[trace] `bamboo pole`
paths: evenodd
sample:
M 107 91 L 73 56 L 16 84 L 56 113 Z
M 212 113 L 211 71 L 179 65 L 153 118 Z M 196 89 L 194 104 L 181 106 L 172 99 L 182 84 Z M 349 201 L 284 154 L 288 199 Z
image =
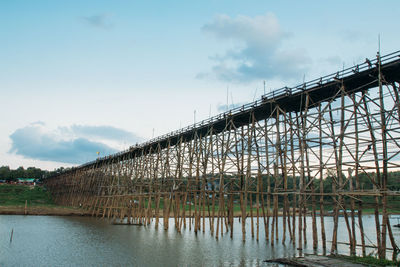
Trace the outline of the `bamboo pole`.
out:
M 360 191 L 359 167 L 360 166 L 359 161 L 359 142 L 358 121 L 358 111 L 356 106 L 354 106 L 354 117 L 355 123 L 354 121 L 355 135 L 355 175 L 356 191 Z M 365 241 L 365 237 L 362 218 L 362 202 L 361 197 L 362 196 L 358 195 L 358 208 L 357 212 L 358 220 L 359 231 L 360 229 L 361 242 L 362 256 L 365 257 L 366 255 Z M 353 95 L 354 100 L 355 99 L 355 95 Z
M 324 194 L 323 173 L 323 139 L 322 122 L 322 118 L 323 116 L 321 108 L 321 103 L 318 108 L 319 110 L 319 116 L 318 120 L 319 126 L 319 184 L 321 196 L 320 197 L 320 222 L 321 234 L 323 253 L 325 256 L 326 252 L 326 235 L 325 231 L 324 212 L 324 199 L 323 192 Z
M 381 249 L 379 253 L 379 259 L 386 259 L 386 247 L 387 225 L 388 220 L 387 203 L 387 195 L 386 190 L 387 192 L 388 160 L 387 142 L 386 123 L 386 119 L 385 110 L 382 81 L 381 66 L 381 60 L 379 52 L 377 53 L 378 71 L 378 82 L 379 92 L 380 120 L 382 144 L 382 165 L 381 188 L 383 196 L 382 197 L 382 214 Z
M 260 240 L 260 219 L 264 221 L 265 239 L 272 245 L 276 245 L 280 235 L 283 244 L 289 239 L 301 252 L 306 247 L 307 237 L 312 234 L 312 246 L 315 251 L 320 245 L 326 251 L 326 234 L 332 234 L 331 254 L 338 254 L 339 209 L 343 210 L 344 220 L 349 237 L 350 254 L 354 255 L 358 246 L 356 238 L 357 222 L 359 226 L 362 254 L 366 255 L 365 235 L 362 217 L 363 201 L 368 196 L 374 200 L 375 223 L 379 258 L 386 258 L 388 236 L 395 253 L 397 248 L 390 225 L 388 205 L 390 192 L 387 183 L 389 171 L 400 167 L 396 160 L 400 144 L 397 139 L 400 126 L 400 106 L 397 85 L 390 73 L 381 70 L 380 54 L 375 63 L 368 67 L 368 78 L 354 86 L 345 72 L 323 80 L 312 88 L 319 91 L 325 82 L 329 87 L 322 95 L 310 90 L 309 86 L 289 89 L 283 98 L 264 98 L 250 106 L 222 114 L 217 118 L 131 148 L 126 151 L 71 170 L 50 179 L 46 183 L 55 201 L 60 204 L 80 207 L 89 211 L 92 215 L 122 222 L 152 224 L 154 219 L 156 228 L 163 222 L 164 229 L 169 230 L 169 222 L 174 222 L 178 233 L 188 222 L 189 230 L 209 232 L 218 239 L 229 232 L 232 239 L 235 225 L 234 213 L 238 210 L 243 242 L 250 229 L 251 237 Z M 327 232 L 324 214 L 328 202 L 334 205 L 333 232 Z M 332 193 L 324 188 L 324 179 L 332 179 Z M 319 208 L 320 233 L 317 229 L 317 204 Z M 363 175 L 370 179 L 364 187 Z M 310 209 L 312 224 L 308 224 Z M 373 190 L 363 188 L 372 184 Z M 346 212 L 346 205 L 351 209 L 351 213 Z M 336 111 L 340 116 L 332 116 Z
M 289 127 L 291 154 L 292 169 L 292 173 L 293 191 L 296 192 L 297 190 L 296 167 L 294 152 L 295 151 L 294 146 L 294 140 L 295 136 L 294 135 L 293 124 L 292 113 L 289 113 L 290 129 Z M 293 236 L 292 241 L 293 245 L 295 245 L 296 239 L 296 216 L 297 200 L 297 196 L 293 194 L 292 212 L 293 210 L 292 217 L 292 226 Z
M 373 188 L 374 190 L 378 189 L 379 183 L 381 179 L 380 178 L 380 171 L 378 155 L 376 144 L 376 140 L 374 132 L 374 129 L 371 122 L 370 115 L 369 113 L 368 115 L 368 108 L 367 104 L 365 100 L 365 96 L 364 94 L 362 98 L 366 115 L 367 123 L 372 143 L 371 144 L 373 152 L 376 174 L 375 173 L 376 176 L 375 180 L 371 180 L 372 183 L 373 181 Z M 376 233 L 377 239 L 378 255 L 382 254 L 381 249 L 382 251 L 381 240 L 380 220 L 379 217 L 379 207 L 380 203 L 379 201 L 379 197 L 375 196 L 375 204 L 374 211 L 375 219 Z

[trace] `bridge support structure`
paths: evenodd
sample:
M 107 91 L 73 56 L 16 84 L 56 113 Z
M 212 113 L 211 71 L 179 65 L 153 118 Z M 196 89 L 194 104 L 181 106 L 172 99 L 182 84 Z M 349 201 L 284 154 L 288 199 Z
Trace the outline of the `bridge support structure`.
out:
M 387 183 L 392 171 L 398 171 L 400 166 L 400 111 L 399 92 L 400 68 L 399 53 L 394 53 L 351 68 L 293 88 L 286 87 L 259 100 L 206 121 L 131 148 L 126 151 L 91 162 L 51 177 L 45 183 L 56 203 L 68 206 L 80 206 L 91 211 L 93 216 L 125 220 L 129 223 L 154 224 L 157 228 L 161 222 L 166 230 L 172 222 L 178 232 L 187 227 L 195 232 L 208 232 L 217 239 L 226 233 L 233 237 L 235 222 L 240 219 L 242 239 L 246 240 L 247 233 L 257 240 L 265 238 L 272 247 L 278 242 L 294 245 L 301 252 L 309 242 L 316 252 L 318 248 L 336 255 L 342 242 L 338 237 L 338 231 L 346 231 L 350 255 L 366 255 L 371 246 L 376 249 L 380 258 L 385 258 L 389 249 L 396 258 L 398 250 L 391 228 L 389 218 L 391 207 L 388 200 L 399 198 L 399 193 L 388 190 Z M 365 207 L 373 209 L 375 220 L 375 233 L 365 233 L 362 214 Z M 327 232 L 326 223 L 327 215 L 334 217 L 332 231 Z M 250 233 L 246 232 L 246 224 L 250 224 Z

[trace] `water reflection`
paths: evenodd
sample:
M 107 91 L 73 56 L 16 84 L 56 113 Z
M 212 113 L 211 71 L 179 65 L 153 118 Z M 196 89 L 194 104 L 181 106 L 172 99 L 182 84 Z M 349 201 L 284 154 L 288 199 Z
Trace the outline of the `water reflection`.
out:
M 187 228 L 180 235 L 172 226 L 167 232 L 161 227 L 155 228 L 153 224 L 147 227 L 141 226 L 111 225 L 109 221 L 86 217 L 14 216 L 2 215 L 0 219 L 0 266 L 284 266 L 263 262 L 264 260 L 279 257 L 291 257 L 296 255 L 297 250 L 288 240 L 284 246 L 279 240 L 273 247 L 265 241 L 264 225 L 260 222 L 260 241 L 251 238 L 250 231 L 250 219 L 246 225 L 247 229 L 246 242 L 242 242 L 242 236 L 240 224 L 235 220 L 233 239 L 226 233 L 217 240 L 208 233 L 200 232 L 196 235 Z M 375 243 L 375 225 L 373 216 L 365 216 L 364 225 L 369 240 Z M 340 222 L 339 241 L 346 242 L 348 238 L 344 222 Z M 304 253 L 313 253 L 311 232 L 309 234 Z M 326 222 L 327 238 L 331 240 L 330 231 L 334 220 L 327 216 Z M 348 246 L 339 245 L 340 253 L 348 253 Z M 400 242 L 400 230 L 393 228 L 396 240 Z M 10 233 L 14 229 L 13 240 L 10 244 Z M 307 225 L 311 231 L 311 219 L 308 218 Z M 175 225 L 172 218 L 169 226 Z M 282 235 L 280 230 L 280 241 Z

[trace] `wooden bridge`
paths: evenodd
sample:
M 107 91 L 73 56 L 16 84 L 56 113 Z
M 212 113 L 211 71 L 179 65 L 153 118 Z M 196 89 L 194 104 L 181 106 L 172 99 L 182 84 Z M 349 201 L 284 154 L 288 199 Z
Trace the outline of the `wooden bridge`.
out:
M 149 224 L 154 220 L 156 228 L 161 222 L 167 230 L 171 216 L 177 231 L 187 226 L 195 232 L 206 231 L 218 238 L 227 231 L 233 236 L 234 219 L 240 217 L 243 240 L 246 236 L 245 223 L 250 221 L 252 238 L 266 238 L 273 246 L 278 240 L 279 230 L 282 243 L 291 243 L 301 251 L 306 241 L 306 215 L 311 217 L 312 245 L 314 249 L 321 248 L 325 251 L 328 243 L 332 254 L 337 253 L 340 242 L 337 238 L 339 230 L 348 232 L 350 254 L 355 254 L 358 247 L 365 256 L 367 247 L 362 217 L 364 199 L 372 199 L 376 226 L 376 248 L 380 258 L 385 258 L 388 249 L 398 252 L 389 221 L 388 199 L 399 195 L 387 189 L 388 174 L 400 169 L 400 103 L 399 99 L 400 65 L 400 51 L 381 57 L 378 52 L 376 57 L 353 67 L 291 88 L 285 87 L 264 96 L 256 101 L 187 127 L 132 147 L 125 151 L 95 160 L 48 178 L 45 183 L 57 204 L 72 206 L 80 206 L 91 211 L 94 216 L 118 219 L 133 223 Z M 326 204 L 332 209 L 334 224 L 332 232 L 326 233 L 325 226 Z M 339 229 L 339 215 L 344 215 L 346 229 Z M 366 176 L 371 189 L 366 189 L 360 178 Z M 328 190 L 323 186 L 328 180 L 333 185 Z

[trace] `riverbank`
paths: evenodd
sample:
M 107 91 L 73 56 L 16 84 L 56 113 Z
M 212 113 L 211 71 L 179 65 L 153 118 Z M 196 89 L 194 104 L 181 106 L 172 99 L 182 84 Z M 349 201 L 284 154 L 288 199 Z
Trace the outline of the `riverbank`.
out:
M 33 206 L 29 206 L 29 204 L 25 210 L 25 206 L 15 206 L 12 205 L 8 206 L 0 206 L 0 215 L 37 215 L 70 216 L 89 216 L 92 214 L 85 210 L 77 208 L 57 206 L 56 205 L 52 206 L 37 205 Z
M 50 215 L 59 216 L 91 216 L 93 211 L 86 210 L 81 208 L 69 207 L 53 205 L 27 205 L 26 210 L 24 205 L 8 205 L 6 206 L 0 206 L 0 215 L 45 215 L 52 216 Z M 241 218 L 242 216 L 240 211 L 235 211 L 234 216 L 236 218 Z M 186 217 L 194 217 L 194 213 L 192 210 L 192 215 L 186 210 Z M 370 215 L 374 212 L 366 210 L 368 211 L 362 213 L 365 215 Z M 283 216 L 282 212 L 278 212 L 278 218 Z M 175 218 L 172 211 L 169 218 Z M 206 213 L 204 217 L 207 218 L 212 217 Z M 253 218 L 256 219 L 257 215 L 253 213 Z M 330 213 L 329 215 L 324 215 L 327 217 L 333 217 Z M 261 213 L 258 218 L 264 218 Z M 160 210 L 160 217 L 162 217 L 162 210 Z M 249 218 L 251 214 L 247 214 L 247 218 Z M 213 216 L 217 218 L 217 213 Z M 310 212 L 307 216 L 311 216 Z M 319 213 L 317 216 L 319 217 Z M 271 214 L 272 217 L 272 211 Z M 152 217 L 155 218 L 155 216 Z
M 45 188 L 38 186 L 15 185 L 7 184 L 2 184 L 0 187 L 0 214 L 9 215 L 48 215 L 71 216 L 90 216 L 93 212 L 77 207 L 71 207 L 59 206 L 54 203 L 49 192 Z M 212 212 L 211 207 L 206 206 L 204 217 L 214 217 L 218 216 L 218 205 L 214 205 L 215 212 Z M 233 210 L 233 217 L 242 217 L 242 212 L 239 204 L 235 202 Z M 189 206 L 185 206 L 185 212 L 187 217 L 194 217 L 194 207 L 190 210 Z M 365 205 L 363 212 L 364 215 L 373 214 L 375 209 Z M 328 206 L 323 215 L 329 217 L 333 216 L 333 207 Z M 396 208 L 397 209 L 389 209 L 389 214 L 399 214 L 400 209 Z M 252 212 L 252 217 L 257 218 L 257 208 L 253 207 Z M 251 207 L 246 208 L 247 217 L 251 217 Z M 282 207 L 279 207 L 277 214 L 279 216 L 283 216 L 283 212 Z M 161 201 L 159 213 L 162 217 L 163 204 Z M 263 218 L 263 212 L 259 210 L 258 216 Z M 174 213 L 171 209 L 170 218 L 174 218 Z M 306 216 L 312 216 L 309 209 Z M 153 214 L 155 213 L 155 206 L 152 206 Z M 269 214 L 272 216 L 273 212 L 271 209 Z M 343 216 L 343 212 L 340 212 L 339 216 Z M 319 218 L 319 212 L 317 209 L 317 215 Z M 291 217 L 293 210 L 290 210 Z M 147 207 L 147 202 L 143 205 Z M 203 212 L 203 206 L 200 211 Z M 178 213 L 182 214 L 182 210 Z M 102 214 L 102 209 L 99 214 Z M 265 216 L 267 212 L 265 209 Z M 400 205 L 399 203 L 396 207 Z
M 0 187 L 0 214 L 5 215 L 48 215 L 71 216 L 79 216 L 92 215 L 87 211 L 82 209 L 70 207 L 59 206 L 53 203 L 50 193 L 45 188 L 38 186 L 33 186 L 13 184 L 2 184 Z
M 264 261 L 266 262 L 283 264 L 293 266 L 311 267 L 328 266 L 356 267 L 371 266 L 399 266 L 400 262 L 396 261 L 386 260 L 387 259 L 382 260 L 371 256 L 362 257 L 354 256 L 348 256 L 342 255 L 330 256 L 310 255 L 306 255 L 301 257 L 287 258 L 280 258 L 268 260 Z

